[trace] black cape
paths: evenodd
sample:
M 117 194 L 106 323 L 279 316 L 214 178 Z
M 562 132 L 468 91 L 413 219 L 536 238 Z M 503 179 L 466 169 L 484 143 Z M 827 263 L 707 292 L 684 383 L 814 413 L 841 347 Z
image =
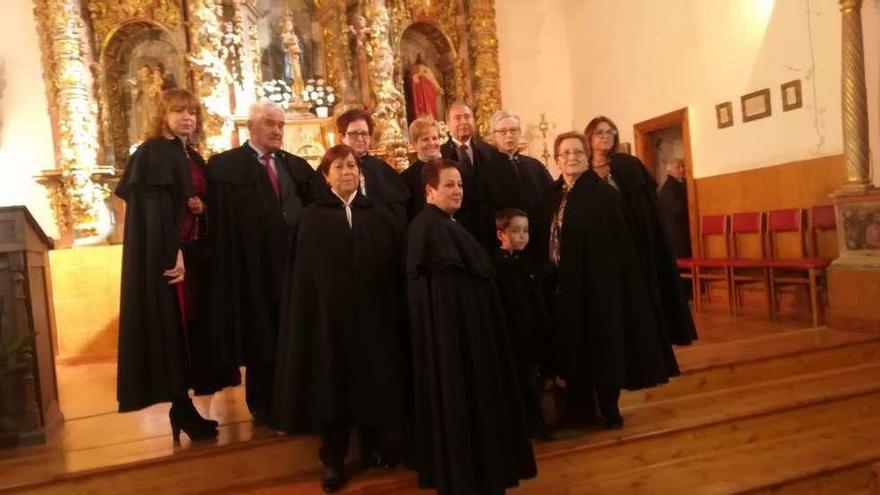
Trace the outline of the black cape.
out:
M 622 195 L 592 171 L 588 171 L 579 178 L 569 194 L 564 215 L 560 243 L 560 263 L 558 269 L 557 310 L 557 342 L 561 357 L 562 375 L 598 386 L 634 390 L 658 385 L 679 374 L 677 363 L 668 337 L 661 323 L 656 320 L 650 295 L 645 282 L 646 278 L 626 219 Z
M 123 250 L 119 329 L 117 392 L 120 412 L 137 410 L 156 403 L 186 396 L 191 384 L 187 344 L 175 288 L 162 273 L 175 265 L 177 252 L 182 246 L 179 230 L 187 199 L 193 195 L 192 181 L 182 142 L 176 139 L 154 138 L 143 143 L 131 157 L 115 193 L 126 202 L 125 231 Z
M 410 225 L 407 258 L 407 273 L 411 318 L 414 373 L 414 439 L 413 459 L 421 487 L 436 487 L 439 494 L 495 494 L 517 484 L 517 480 L 535 476 L 536 468 L 517 378 L 514 359 L 494 278 L 494 272 L 489 256 L 459 224 L 433 205 L 427 205 Z
M 496 280 L 506 317 L 512 344 L 519 364 L 541 363 L 542 374 L 553 374 L 553 355 L 551 322 L 544 293 L 545 271 L 528 253 L 520 252 L 509 253 L 498 249 L 493 259 L 496 272 Z
M 401 177 L 389 164 L 377 157 L 368 154 L 361 158 L 361 169 L 365 180 L 366 190 L 366 196 L 373 202 L 389 211 L 397 224 L 405 228 L 409 221 L 407 214 L 407 209 L 411 194 L 409 189 Z
M 312 194 L 314 171 L 305 160 L 282 151 L 275 152 L 276 168 L 292 180 L 282 183 L 282 201 L 277 200 L 268 178 L 251 147 L 247 145 L 213 156 L 208 164 L 209 196 L 208 208 L 212 218 L 214 301 L 212 316 L 212 332 L 215 360 L 221 364 L 273 363 L 275 358 L 281 307 L 285 287 L 288 262 L 294 255 L 291 244 L 302 211 L 286 207 L 284 200 L 295 194 L 304 206 L 309 203 Z
M 666 238 L 659 212 L 656 182 L 638 158 L 625 154 L 613 154 L 610 158 L 610 171 L 622 194 L 625 212 L 636 249 L 647 276 L 646 280 L 656 317 L 675 345 L 687 345 L 697 338 L 697 332 L 690 310 L 687 298 L 682 289 L 681 279 L 673 253 Z
M 375 426 L 395 426 L 399 424 L 401 401 L 401 345 L 406 322 L 402 273 L 400 269 L 400 234 L 389 213 L 358 193 L 352 204 L 352 228 L 348 225 L 342 201 L 330 192 L 307 207 L 302 217 L 297 240 L 297 255 L 293 268 L 289 305 L 279 338 L 275 386 L 276 423 L 279 429 L 290 432 L 315 432 L 324 423 L 347 422 Z
M 686 185 L 684 182 L 669 177 L 657 192 L 658 196 L 661 218 L 673 255 L 677 258 L 691 258 L 691 242 L 689 228 L 689 216 Z

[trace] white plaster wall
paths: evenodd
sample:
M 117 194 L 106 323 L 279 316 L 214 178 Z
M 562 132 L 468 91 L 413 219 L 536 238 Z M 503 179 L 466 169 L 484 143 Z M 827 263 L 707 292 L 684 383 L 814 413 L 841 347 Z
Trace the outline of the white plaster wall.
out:
M 496 21 L 499 43 L 499 56 L 503 107 L 520 113 L 523 120 L 523 129 L 529 145 L 528 154 L 541 158 L 544 142 L 536 128 L 543 113 L 552 127 L 547 136 L 547 144 L 552 154 L 552 145 L 555 135 L 574 128 L 573 85 L 570 53 L 573 48 L 567 28 L 566 0 L 496 0 Z M 555 165 L 550 158 L 548 166 L 555 173 Z
M 40 51 L 32 0 L 3 0 L 4 13 L 0 17 L 0 55 L 6 59 L 5 75 L 7 84 L 0 106 L 4 126 L 0 130 L 0 205 L 26 205 L 49 236 L 57 237 L 57 229 L 45 189 L 34 180 L 41 170 L 54 168 L 53 140 L 44 83 Z
M 571 51 L 574 117 L 581 129 L 592 116 L 606 114 L 621 127 L 621 141 L 632 141 L 632 124 L 684 107 L 690 108 L 691 138 L 695 177 L 704 177 L 841 153 L 842 145 L 840 114 L 840 17 L 837 0 L 622 0 L 611 4 L 603 0 L 565 0 L 572 42 L 580 49 Z M 743 124 L 739 96 L 765 88 L 771 89 L 773 116 Z M 790 112 L 781 112 L 780 83 L 802 78 L 804 107 Z M 715 104 L 727 101 L 733 102 L 735 126 L 718 130 L 715 121 Z

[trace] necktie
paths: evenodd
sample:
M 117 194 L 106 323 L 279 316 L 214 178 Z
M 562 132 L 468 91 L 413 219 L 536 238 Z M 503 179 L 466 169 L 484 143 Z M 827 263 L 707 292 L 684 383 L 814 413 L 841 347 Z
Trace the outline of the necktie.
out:
M 263 165 L 266 172 L 268 176 L 276 196 L 276 197 L 280 197 L 279 188 L 279 183 L 278 176 L 276 171 L 271 165 L 271 156 L 267 153 L 262 156 Z
M 463 144 L 458 147 L 457 153 L 458 157 L 458 161 L 460 165 L 462 170 L 469 172 L 472 168 L 472 162 L 470 158 L 468 153 L 468 149 L 469 149 L 467 144 Z
M 519 163 L 518 157 L 516 155 L 512 155 L 510 158 L 512 168 L 514 176 L 514 177 L 519 178 L 520 174 L 518 165 Z

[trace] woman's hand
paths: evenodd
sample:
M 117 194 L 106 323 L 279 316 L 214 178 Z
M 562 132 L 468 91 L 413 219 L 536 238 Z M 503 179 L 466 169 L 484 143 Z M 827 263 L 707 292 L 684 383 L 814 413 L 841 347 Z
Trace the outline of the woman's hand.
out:
M 194 196 L 188 199 L 187 205 L 190 212 L 195 215 L 200 215 L 204 213 L 206 207 L 203 201 L 197 196 Z
M 163 275 L 169 278 L 168 284 L 176 284 L 182 282 L 184 279 L 185 273 L 185 269 L 182 251 L 178 249 L 177 254 L 176 263 L 174 267 L 163 272 Z

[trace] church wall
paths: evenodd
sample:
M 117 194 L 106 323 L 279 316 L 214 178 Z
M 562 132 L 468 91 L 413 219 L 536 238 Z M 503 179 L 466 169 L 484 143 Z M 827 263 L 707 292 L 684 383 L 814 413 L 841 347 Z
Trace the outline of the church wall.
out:
M 546 120 L 556 127 L 548 131 L 547 145 L 551 153 L 553 140 L 556 134 L 570 130 L 573 124 L 574 108 L 572 102 L 572 73 L 569 52 L 574 48 L 566 30 L 565 0 L 496 0 L 496 22 L 498 35 L 502 98 L 503 107 L 521 113 L 524 135 L 529 145 L 527 154 L 542 159 L 543 145 L 537 126 L 542 114 L 546 114 Z M 547 164 L 554 175 L 559 173 L 551 159 Z
M 6 87 L 0 102 L 0 117 L 2 124 L 0 131 L 0 205 L 26 205 L 49 236 L 57 237 L 58 233 L 45 188 L 35 182 L 34 178 L 41 170 L 54 168 L 53 140 L 44 83 L 40 49 L 33 9 L 33 0 L 5 0 L 3 4 L 4 10 L 0 18 L 0 54 L 6 61 L 5 75 Z
M 841 32 L 838 2 L 834 0 L 735 0 L 706 2 L 702 0 L 648 0 L 640 2 L 618 2 L 610 9 L 608 2 L 593 0 L 567 0 L 569 30 L 584 49 L 571 52 L 574 118 L 581 130 L 592 116 L 603 114 L 613 118 L 621 129 L 621 141 L 633 142 L 633 124 L 684 107 L 689 108 L 694 177 L 705 177 L 842 154 L 840 95 L 840 56 Z M 739 96 L 770 87 L 772 116 L 744 124 Z M 802 79 L 803 108 L 782 112 L 780 84 L 796 79 Z M 718 130 L 714 105 L 728 101 L 733 102 L 734 126 Z

